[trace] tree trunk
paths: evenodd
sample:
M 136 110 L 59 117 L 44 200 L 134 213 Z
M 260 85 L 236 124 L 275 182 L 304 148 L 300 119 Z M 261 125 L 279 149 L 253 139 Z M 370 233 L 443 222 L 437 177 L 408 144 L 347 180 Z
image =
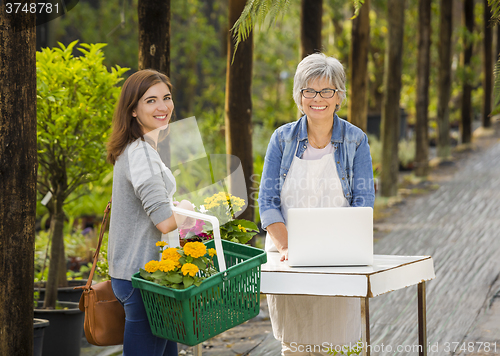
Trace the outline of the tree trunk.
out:
M 366 133 L 367 129 L 368 97 L 367 98 L 368 86 L 368 56 L 370 41 L 370 26 L 369 22 L 370 0 L 366 0 L 361 8 L 357 18 L 354 19 L 352 24 L 351 39 L 350 56 L 349 60 L 350 80 L 351 84 L 349 88 L 348 99 L 348 118 L 351 123 L 359 127 Z
M 37 156 L 36 89 L 36 35 L 34 14 L 22 12 L 15 14 L 7 14 L 5 5 L 0 4 L 0 264 L 2 268 L 0 275 L 0 355 L 31 355 L 33 351 L 33 305 L 34 251 L 36 203 Z M 36 2 L 30 0 L 28 4 Z
M 170 0 L 139 0 L 138 5 L 139 39 L 139 62 L 138 66 L 139 70 L 151 68 L 158 70 L 170 77 Z
M 301 59 L 316 52 L 320 52 L 321 50 L 322 8 L 322 0 L 301 0 Z
M 254 208 L 256 205 L 256 201 L 250 199 L 252 191 L 253 160 L 252 151 L 252 125 L 251 121 L 252 113 L 251 88 L 252 82 L 253 40 L 253 35 L 251 31 L 249 37 L 244 41 L 240 43 L 235 55 L 232 37 L 232 33 L 228 32 L 227 72 L 226 81 L 225 114 L 226 153 L 240 158 L 244 174 L 246 187 L 248 207 L 239 218 L 254 220 Z M 246 4 L 246 0 L 229 0 L 229 28 L 232 28 L 239 17 Z M 234 182 L 231 182 L 231 191 L 240 190 L 236 187 Z M 231 162 L 228 161 L 228 168 L 231 173 L 235 169 L 231 166 Z
M 428 114 L 429 92 L 430 56 L 431 32 L 431 0 L 419 0 L 419 7 L 418 46 L 417 80 L 416 121 L 416 175 L 422 177 L 428 175 L 428 149 L 429 145 L 428 134 Z
M 381 130 L 382 152 L 381 195 L 385 197 L 395 196 L 397 193 L 398 173 L 399 169 L 398 148 L 400 125 L 400 110 L 399 106 L 401 87 L 404 22 L 404 18 L 405 0 L 389 0 L 387 4 L 388 12 L 388 33 L 385 60 L 384 73 L 384 96 L 382 108 L 382 119 Z
M 471 37 L 473 32 L 474 22 L 474 0 L 464 0 L 464 6 L 463 17 L 467 31 L 464 34 L 464 39 L 465 47 L 462 58 L 464 73 L 462 95 L 461 122 L 460 125 L 461 143 L 471 143 L 472 125 L 472 114 L 471 95 L 472 91 L 471 78 L 472 73 L 470 73 L 471 69 L 472 47 L 472 41 Z
M 493 65 L 492 50 L 493 42 L 492 29 L 490 24 L 491 16 L 491 9 L 488 4 L 488 0 L 484 0 L 484 40 L 483 48 L 484 54 L 484 82 L 483 86 L 484 90 L 482 123 L 483 127 L 491 127 L 491 122 L 490 115 L 492 108 L 492 92 L 493 70 Z
M 496 46 L 496 60 L 498 60 L 500 55 L 500 23 L 497 23 L 496 27 L 497 29 Z
M 138 69 L 154 69 L 166 74 L 170 79 L 170 44 L 171 22 L 170 0 L 139 0 L 138 5 L 139 45 L 139 56 Z M 167 167 L 171 167 L 171 149 L 168 136 L 162 145 L 161 158 Z
M 438 51 L 439 56 L 438 69 L 438 91 L 437 122 L 438 131 L 437 140 L 437 154 L 439 158 L 445 159 L 450 156 L 450 134 L 449 111 L 449 104 L 451 88 L 451 62 L 452 48 L 451 44 L 452 32 L 452 16 L 453 0 L 440 0 L 440 25 Z
M 47 280 L 45 297 L 44 302 L 44 308 L 55 308 L 57 296 L 57 291 L 58 287 L 63 287 L 67 286 L 66 271 L 66 263 L 64 245 L 64 235 L 63 231 L 65 215 L 63 211 L 63 207 L 64 197 L 56 196 L 53 197 L 51 202 L 52 206 L 51 237 L 51 250 L 48 276 Z

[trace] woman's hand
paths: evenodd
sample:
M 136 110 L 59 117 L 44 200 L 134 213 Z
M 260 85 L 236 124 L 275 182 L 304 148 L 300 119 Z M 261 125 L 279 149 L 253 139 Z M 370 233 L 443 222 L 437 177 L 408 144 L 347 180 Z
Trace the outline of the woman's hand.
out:
M 278 222 L 279 223 L 274 223 L 268 226 L 267 225 L 267 230 L 274 244 L 277 248 L 281 255 L 280 261 L 288 260 L 288 236 L 286 227 L 284 223 Z
M 156 225 L 157 229 L 161 231 L 164 235 L 178 228 L 190 228 L 195 225 L 196 219 L 182 215 L 178 214 L 174 212 L 171 216 L 163 221 Z M 184 200 L 177 204 L 177 207 L 188 210 L 195 211 L 192 205 L 188 200 Z
M 178 214 L 174 212 L 174 215 L 177 226 L 181 229 L 189 229 L 193 227 L 196 223 L 196 219 L 191 217 L 186 217 L 188 216 Z M 178 203 L 176 207 L 187 210 L 191 211 L 195 211 L 194 210 L 192 203 L 187 200 L 183 200 L 179 203 Z
M 286 260 L 288 260 L 288 248 L 287 248 L 280 250 L 281 256 L 280 261 L 282 262 Z

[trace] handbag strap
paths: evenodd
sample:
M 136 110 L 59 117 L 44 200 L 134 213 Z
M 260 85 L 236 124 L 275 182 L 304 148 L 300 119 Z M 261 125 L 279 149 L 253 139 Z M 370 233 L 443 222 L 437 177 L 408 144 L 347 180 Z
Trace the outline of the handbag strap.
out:
M 101 246 L 104 233 L 106 229 L 107 223 L 107 218 L 111 207 L 112 197 L 110 197 L 110 199 L 104 211 L 104 214 L 102 222 L 100 229 L 100 233 L 98 242 L 93 258 L 93 264 L 88 278 L 87 283 L 85 286 L 75 287 L 74 289 L 78 288 L 83 289 L 87 292 L 91 287 L 92 281 L 96 267 L 97 262 Z

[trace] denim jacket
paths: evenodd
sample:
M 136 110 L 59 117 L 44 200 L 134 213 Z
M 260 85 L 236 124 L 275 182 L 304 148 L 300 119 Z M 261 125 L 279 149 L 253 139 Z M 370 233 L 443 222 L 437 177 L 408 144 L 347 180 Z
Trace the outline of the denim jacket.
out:
M 298 158 L 302 157 L 308 141 L 307 130 L 307 118 L 304 114 L 298 121 L 286 124 L 278 128 L 273 134 L 267 149 L 261 180 L 258 200 L 261 222 L 264 229 L 269 225 L 278 222 L 285 222 L 281 213 L 280 194 L 295 153 Z M 340 118 L 335 113 L 331 141 L 334 146 L 334 158 L 344 195 L 351 207 L 364 206 L 373 207 L 375 198 L 371 155 L 366 134 L 359 128 Z

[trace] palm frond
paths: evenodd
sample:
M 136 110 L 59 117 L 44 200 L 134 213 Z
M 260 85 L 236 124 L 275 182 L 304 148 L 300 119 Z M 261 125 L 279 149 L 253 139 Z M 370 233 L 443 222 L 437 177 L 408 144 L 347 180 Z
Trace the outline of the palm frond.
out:
M 275 22 L 279 15 L 283 15 L 292 0 L 249 0 L 247 3 L 241 15 L 236 22 L 231 30 L 233 33 L 233 37 L 235 41 L 235 49 L 237 49 L 238 44 L 245 40 L 249 35 L 253 28 L 257 24 L 262 25 L 266 19 L 269 19 L 270 26 Z
M 495 115 L 500 114 L 500 59 L 496 62 L 494 70 L 494 76 L 495 78 L 493 92 L 494 99 L 494 103 L 493 110 L 490 115 L 492 116 Z
M 354 13 L 353 17 L 351 17 L 351 20 L 356 18 L 359 14 L 359 12 L 361 8 L 364 3 L 364 0 L 352 0 L 353 2 L 355 12 Z
M 488 0 L 488 3 L 491 8 L 492 17 L 491 18 L 493 22 L 498 23 L 500 22 L 500 0 Z

